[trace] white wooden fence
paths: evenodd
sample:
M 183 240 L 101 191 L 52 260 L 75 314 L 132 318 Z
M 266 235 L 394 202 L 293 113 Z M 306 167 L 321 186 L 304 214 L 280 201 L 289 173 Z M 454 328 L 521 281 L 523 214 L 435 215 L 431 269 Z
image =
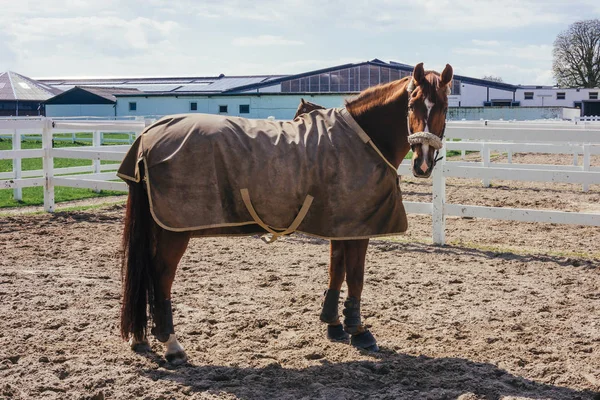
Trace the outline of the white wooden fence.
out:
M 575 118 L 575 121 L 587 122 L 600 121 L 600 116 L 596 115 L 594 116 L 583 116 Z
M 119 164 L 101 164 L 101 160 L 121 161 L 130 146 L 126 145 L 101 146 L 104 133 L 123 133 L 136 136 L 140 134 L 146 125 L 144 121 L 53 120 L 49 118 L 1 118 L 0 123 L 0 135 L 12 135 L 13 150 L 0 151 L 0 159 L 13 159 L 13 171 L 0 173 L 0 189 L 13 189 L 15 200 L 22 200 L 22 188 L 44 186 L 44 209 L 50 212 L 54 211 L 54 186 L 62 186 L 92 189 L 96 191 L 104 190 L 127 191 L 127 185 L 123 182 L 111 182 L 117 178 L 115 172 Z M 92 132 L 92 146 L 65 148 L 53 148 L 52 143 L 56 134 Z M 61 168 L 54 168 L 54 157 L 85 159 L 92 160 L 92 164 L 88 166 Z M 21 149 L 21 138 L 32 134 L 41 137 L 42 149 Z M 22 158 L 42 158 L 44 167 L 40 170 L 22 171 Z
M 487 207 L 446 203 L 445 182 L 447 177 L 471 178 L 480 179 L 488 186 L 491 179 L 506 180 L 574 183 L 582 185 L 584 190 L 588 190 L 590 184 L 600 184 L 600 167 L 590 165 L 592 155 L 600 154 L 600 123 L 586 122 L 524 122 L 479 121 L 475 122 L 449 122 L 446 132 L 446 144 L 441 151 L 443 156 L 447 150 L 478 151 L 482 156 L 482 162 L 448 161 L 444 158 L 435 168 L 433 176 L 433 203 L 404 202 L 407 212 L 432 215 L 433 225 L 433 243 L 445 244 L 445 225 L 447 216 L 471 217 L 506 220 L 600 226 L 600 214 L 494 207 Z M 115 171 L 118 164 L 101 165 L 100 160 L 121 161 L 130 145 L 100 146 L 101 132 L 121 132 L 138 134 L 146 127 L 143 121 L 65 121 L 42 118 L 31 119 L 21 118 L 16 119 L 0 119 L 0 134 L 10 133 L 13 138 L 13 150 L 0 151 L 0 159 L 13 159 L 13 172 L 0 173 L 0 189 L 15 189 L 15 198 L 21 195 L 20 189 L 24 187 L 44 186 L 44 208 L 51 213 L 54 209 L 54 186 L 64 186 L 102 190 L 127 190 L 126 183 L 110 181 L 116 179 Z M 574 166 L 511 164 L 510 160 L 512 152 L 553 153 L 574 154 Z M 52 135 L 71 132 L 93 132 L 93 145 L 74 148 L 52 148 Z M 65 168 L 54 168 L 52 160 L 56 157 L 92 159 L 93 166 Z M 20 138 L 23 133 L 36 133 L 42 136 L 42 149 L 20 150 Z M 44 169 L 35 171 L 21 171 L 21 158 L 42 157 Z M 490 151 L 501 151 L 509 154 L 509 163 L 490 162 Z M 411 175 L 409 163 L 405 161 L 398 170 L 401 175 Z M 583 156 L 581 165 L 576 161 Z
M 447 150 L 462 150 L 479 151 L 482 155 L 482 162 L 449 162 L 444 159 L 434 168 L 433 179 L 433 203 L 405 203 L 407 212 L 432 215 L 433 223 L 433 241 L 437 244 L 445 244 L 445 221 L 447 216 L 472 217 L 505 220 L 600 226 L 600 214 L 494 207 L 488 207 L 446 203 L 445 183 L 446 177 L 470 178 L 481 179 L 485 187 L 489 185 L 490 179 L 521 181 L 556 182 L 582 184 L 584 190 L 588 190 L 590 184 L 600 184 L 600 167 L 591 167 L 591 155 L 600 154 L 600 123 L 540 122 L 522 122 L 479 121 L 448 123 L 445 144 L 441 152 L 444 157 Z M 511 152 L 556 153 L 583 155 L 583 165 L 566 166 L 501 163 L 490 163 L 490 154 L 491 150 L 507 152 L 510 157 Z M 409 163 L 404 162 L 398 170 L 401 175 L 411 174 Z

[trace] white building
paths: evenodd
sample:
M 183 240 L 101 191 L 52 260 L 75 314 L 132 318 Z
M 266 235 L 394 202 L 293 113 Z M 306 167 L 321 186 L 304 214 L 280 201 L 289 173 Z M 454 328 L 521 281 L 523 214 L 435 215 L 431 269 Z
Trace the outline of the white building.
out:
M 239 76 L 155 78 L 75 80 L 64 79 L 42 80 L 44 84 L 64 90 L 85 85 L 87 91 L 92 91 L 90 87 L 101 88 L 107 96 L 98 96 L 96 101 L 104 103 L 107 117 L 143 116 L 160 116 L 170 114 L 198 112 L 260 118 L 272 116 L 279 119 L 289 119 L 294 115 L 301 98 L 328 107 L 341 107 L 347 97 L 354 96 L 366 88 L 411 75 L 414 66 L 393 62 L 387 63 L 376 59 L 368 62 L 341 65 L 294 75 Z M 518 119 L 561 118 L 562 107 L 579 107 L 583 110 L 588 101 L 592 101 L 593 90 L 583 89 L 578 92 L 574 89 L 565 90 L 565 99 L 559 99 L 558 89 L 521 86 L 455 75 L 449 100 L 451 119 Z M 49 100 L 46 105 L 48 115 L 83 115 L 85 108 L 77 108 L 81 90 Z M 105 102 L 107 97 L 111 98 L 111 109 Z

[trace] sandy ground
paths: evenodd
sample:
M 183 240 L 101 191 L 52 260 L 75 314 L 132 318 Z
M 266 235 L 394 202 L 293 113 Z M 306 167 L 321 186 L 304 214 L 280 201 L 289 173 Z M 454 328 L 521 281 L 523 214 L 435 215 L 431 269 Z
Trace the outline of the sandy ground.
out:
M 327 283 L 328 242 L 296 235 L 267 246 L 257 238 L 193 239 L 179 269 L 173 295 L 176 330 L 191 359 L 188 364 L 174 368 L 164 362 L 162 346 L 152 340 L 152 351 L 136 355 L 118 336 L 120 282 L 117 252 L 124 206 L 118 205 L 95 210 L 34 215 L 3 215 L 0 224 L 0 399 L 313 399 L 600 399 L 600 230 L 590 227 L 508 222 L 472 219 L 448 219 L 447 247 L 431 246 L 430 217 L 410 215 L 408 233 L 394 241 L 373 240 L 369 248 L 362 314 L 383 349 L 378 353 L 364 353 L 345 344 L 327 342 L 318 317 L 322 293 Z M 449 202 L 514 207 L 599 212 L 600 188 L 592 186 L 587 194 L 579 186 L 497 182 L 485 189 L 477 181 L 449 180 L 447 190 Z M 405 178 L 402 185 L 406 200 L 424 201 L 430 198 L 430 183 Z

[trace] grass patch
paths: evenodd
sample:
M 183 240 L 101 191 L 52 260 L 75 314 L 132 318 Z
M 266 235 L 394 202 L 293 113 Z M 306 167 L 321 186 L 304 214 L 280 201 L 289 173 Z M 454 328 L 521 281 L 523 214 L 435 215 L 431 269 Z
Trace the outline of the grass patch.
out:
M 94 210 L 100 209 L 117 205 L 123 205 L 126 203 L 126 199 L 113 202 L 106 202 L 95 204 L 88 205 L 72 206 L 59 208 L 55 210 L 55 214 L 63 213 L 68 212 L 74 212 Z M 45 211 L 41 210 L 39 211 L 27 211 L 17 215 L 38 215 L 47 214 Z M 15 216 L 15 214 L 11 212 L 4 212 L 0 211 L 0 217 Z
M 13 189 L 4 189 L 0 190 L 0 208 L 34 206 L 43 205 L 43 187 L 31 187 L 29 188 L 23 188 L 23 201 L 17 201 L 13 199 Z M 85 189 L 57 186 L 54 188 L 55 196 L 55 203 L 92 198 L 124 195 L 124 192 L 116 191 L 101 191 L 98 193 L 90 189 Z
M 31 187 L 29 188 L 23 188 L 23 201 L 17 201 L 13 199 L 13 189 L 4 189 L 0 190 L 0 208 L 31 206 L 43 205 L 43 187 Z M 109 191 L 102 191 L 98 193 L 90 189 L 85 189 L 55 186 L 55 202 L 57 203 L 90 198 L 123 195 L 123 192 Z M 84 159 L 54 158 L 54 168 L 63 168 L 85 166 L 91 166 L 93 161 Z M 92 137 L 92 133 L 77 133 L 75 142 L 54 140 L 54 148 L 63 148 L 87 146 L 91 146 L 91 142 L 85 142 L 79 141 L 79 139 Z M 26 158 L 21 161 L 23 171 L 41 170 L 43 166 L 42 163 L 42 158 Z M 42 142 L 39 140 L 25 140 L 21 142 L 21 149 L 42 149 Z M 11 172 L 13 168 L 13 160 L 0 160 L 0 172 Z M 0 139 L 0 150 L 12 150 L 12 140 Z M 130 136 L 126 134 L 111 134 L 111 138 L 127 139 Z M 72 134 L 60 134 L 54 135 L 55 139 L 60 137 L 67 138 L 72 138 Z M 100 164 L 119 164 L 119 162 L 102 160 Z

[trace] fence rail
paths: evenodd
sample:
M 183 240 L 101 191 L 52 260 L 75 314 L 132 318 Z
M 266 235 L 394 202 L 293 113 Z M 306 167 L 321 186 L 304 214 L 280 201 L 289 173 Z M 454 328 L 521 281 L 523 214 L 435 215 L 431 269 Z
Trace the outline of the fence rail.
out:
M 433 175 L 433 197 L 431 203 L 405 202 L 405 207 L 408 213 L 432 215 L 434 244 L 444 244 L 446 217 L 450 216 L 484 218 L 505 220 L 600 226 L 600 214 L 496 207 L 488 207 L 446 203 L 446 177 L 481 179 L 485 187 L 494 179 L 505 180 L 572 183 L 581 184 L 584 190 L 589 190 L 589 185 L 600 184 L 600 166 L 591 166 L 591 156 L 600 154 L 600 123 L 583 121 L 571 122 L 538 122 L 477 121 L 473 122 L 449 122 L 446 132 L 445 146 L 440 151 L 444 157 L 447 150 L 476 151 L 481 153 L 481 162 L 448 161 L 444 158 L 435 169 Z M 121 161 L 130 145 L 102 145 L 102 133 L 128 133 L 133 137 L 139 135 L 148 122 L 136 121 L 107 121 L 55 120 L 48 118 L 16 118 L 12 119 L 0 119 L 0 134 L 9 133 L 13 141 L 13 149 L 0 151 L 0 159 L 13 159 L 13 172 L 0 172 L 0 189 L 13 189 L 15 199 L 20 199 L 22 187 L 44 186 L 44 209 L 50 212 L 54 210 L 54 186 L 64 186 L 102 190 L 127 190 L 127 184 L 115 181 L 117 164 L 100 164 L 100 160 Z M 573 154 L 573 165 L 512 164 L 511 160 L 513 152 Z M 57 133 L 92 132 L 92 146 L 73 148 L 53 148 L 52 141 Z M 92 165 L 79 167 L 54 168 L 53 161 L 54 157 L 75 158 L 92 160 Z M 42 140 L 42 149 L 21 149 L 21 137 L 36 133 Z M 34 171 L 21 171 L 21 158 L 42 157 L 43 169 Z M 508 152 L 508 163 L 493 163 L 489 154 L 493 151 Z M 406 161 L 397 169 L 401 175 L 410 175 L 410 165 Z
M 44 186 L 44 207 L 46 211 L 52 212 L 55 206 L 54 195 L 54 186 L 61 186 L 91 189 L 97 191 L 105 190 L 126 191 L 128 186 L 122 182 L 111 182 L 117 180 L 116 171 L 118 164 L 101 164 L 101 160 L 121 161 L 129 148 L 129 144 L 139 135 L 148 123 L 144 121 L 120 120 L 55 120 L 48 118 L 0 118 L 0 136 L 12 138 L 13 149 L 0 151 L 0 159 L 13 159 L 13 171 L 0 173 L 0 188 L 14 190 L 13 197 L 17 200 L 22 200 L 22 188 Z M 56 157 L 92 160 L 90 166 L 54 168 L 54 161 Z M 91 141 L 91 146 L 71 148 L 53 148 L 53 142 L 59 140 L 75 140 L 80 141 Z M 43 169 L 22 171 L 22 158 L 42 158 Z M 21 149 L 22 139 L 42 140 L 42 149 Z M 116 133 L 129 135 L 128 139 L 103 138 L 105 133 L 110 134 Z M 75 133 L 91 133 L 91 138 L 76 138 Z M 128 144 L 107 146 L 102 143 L 110 142 L 124 142 Z M 59 137 L 55 135 L 72 133 L 70 138 Z

